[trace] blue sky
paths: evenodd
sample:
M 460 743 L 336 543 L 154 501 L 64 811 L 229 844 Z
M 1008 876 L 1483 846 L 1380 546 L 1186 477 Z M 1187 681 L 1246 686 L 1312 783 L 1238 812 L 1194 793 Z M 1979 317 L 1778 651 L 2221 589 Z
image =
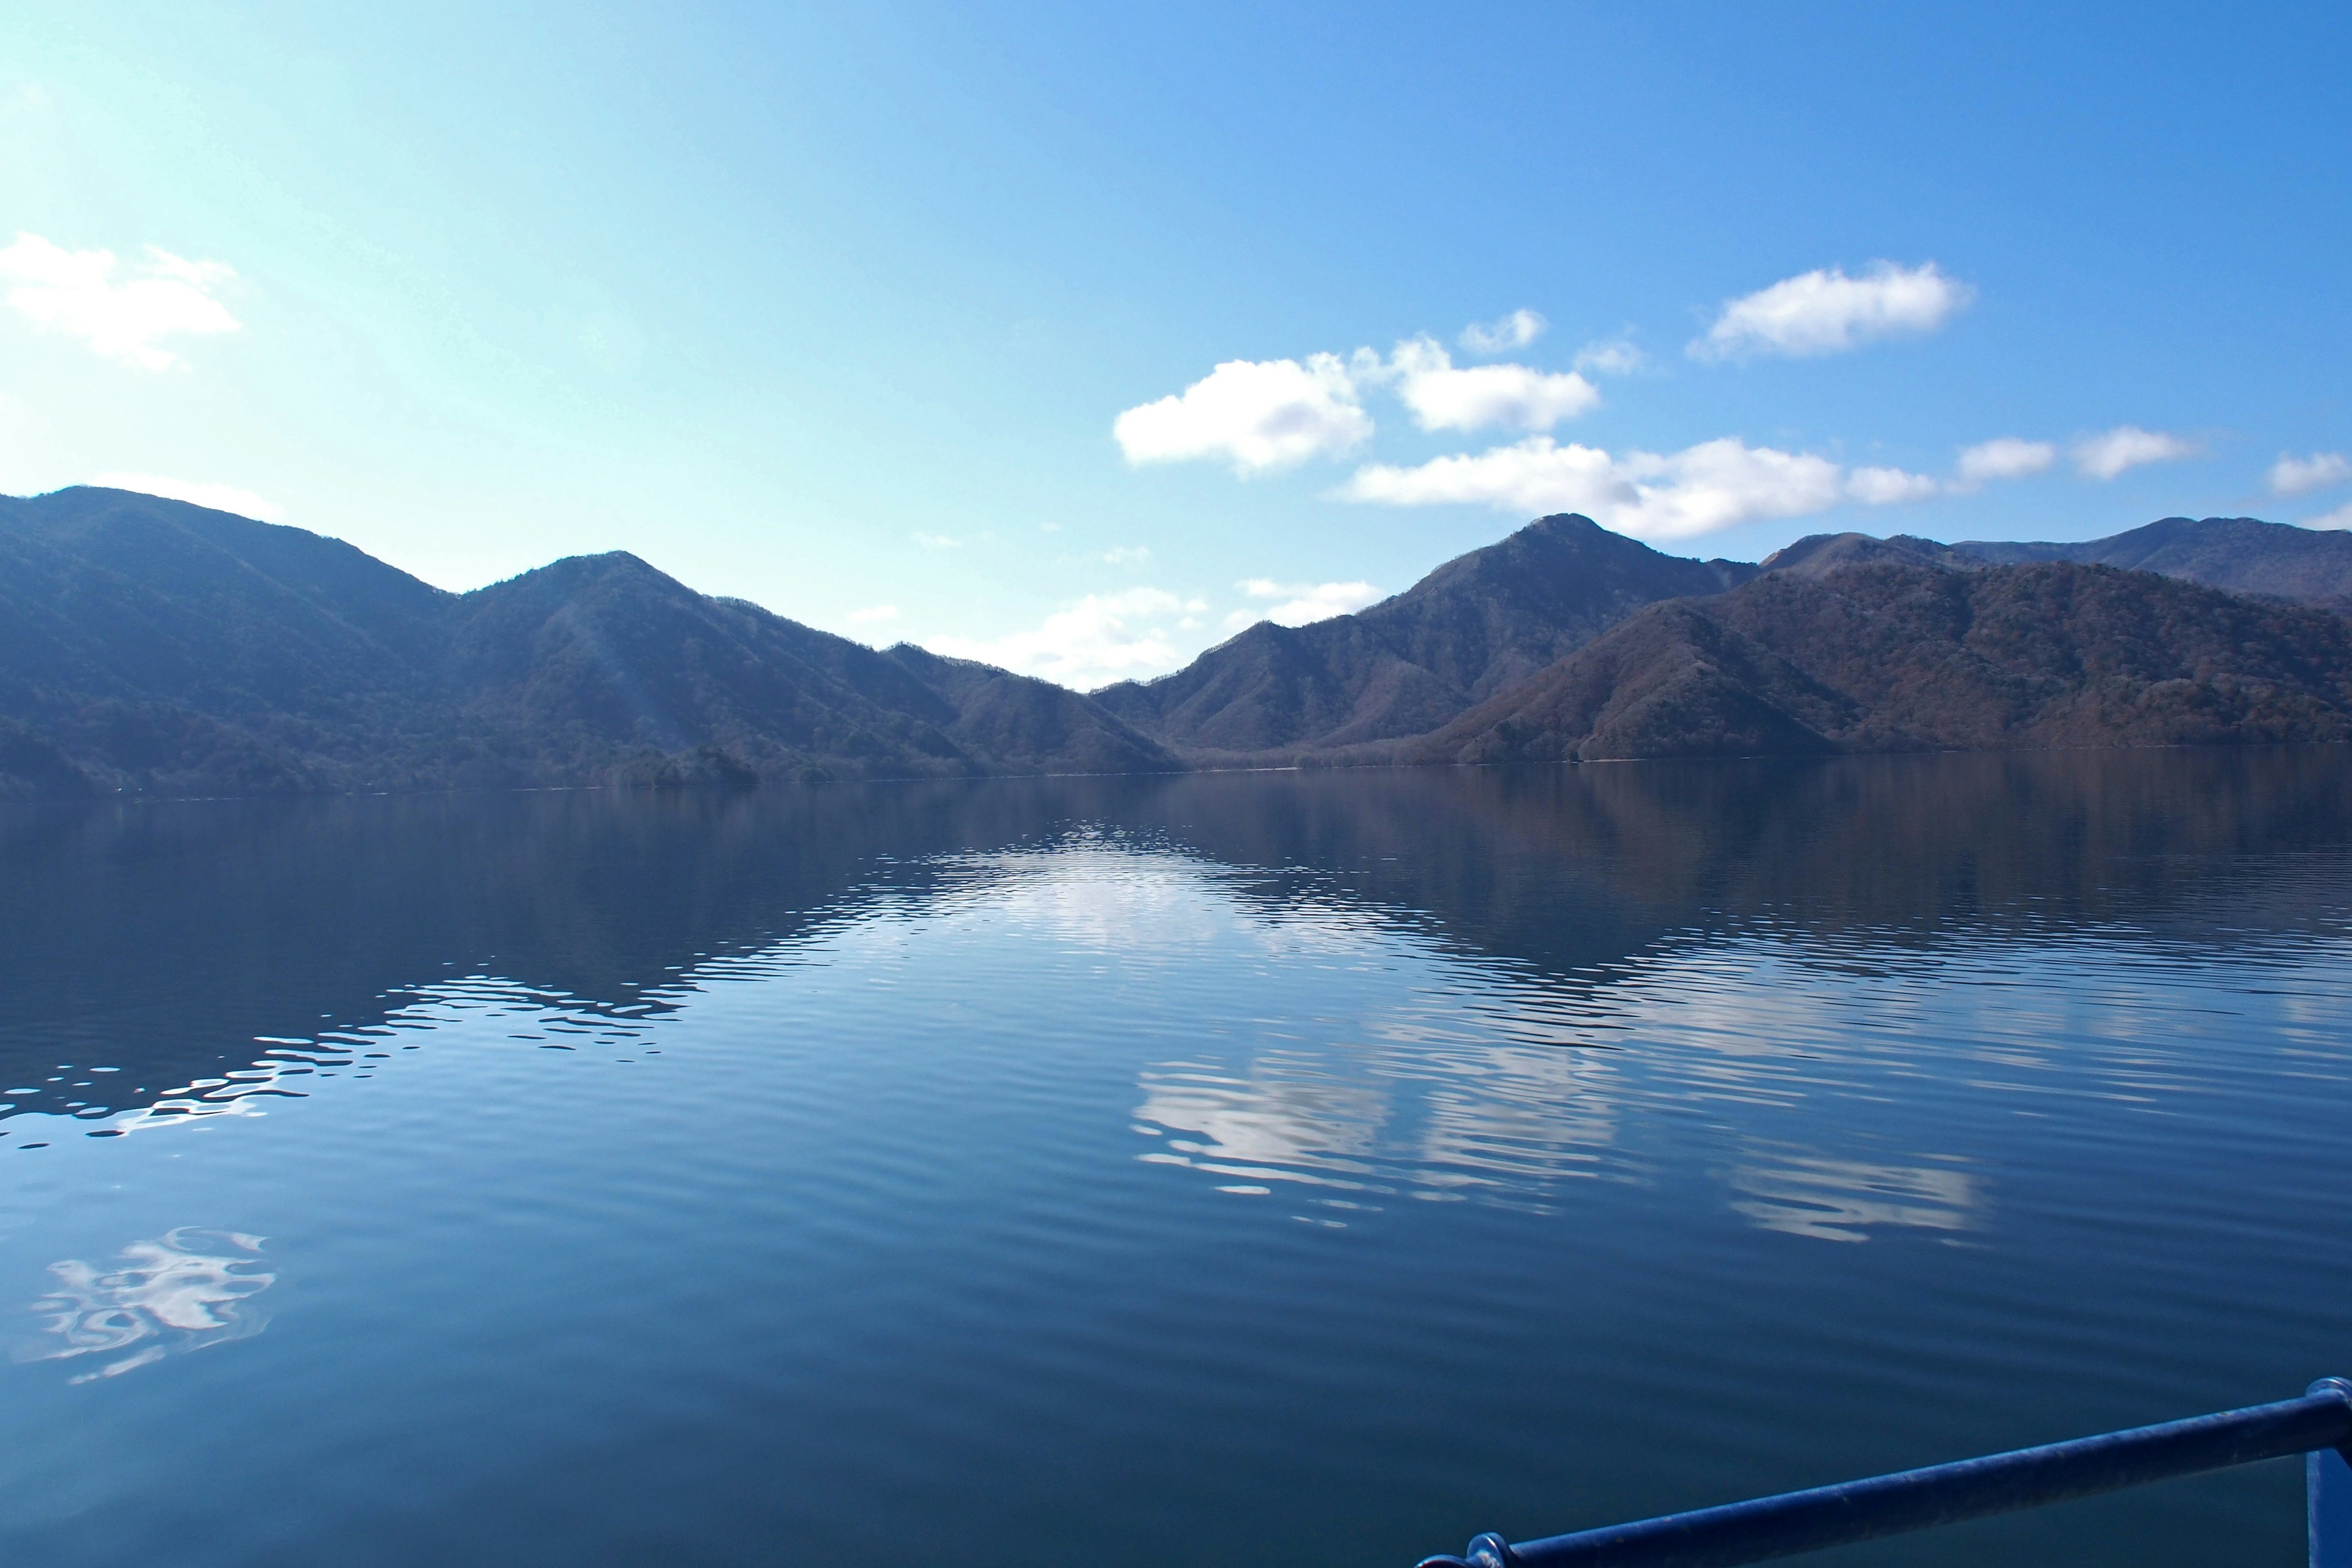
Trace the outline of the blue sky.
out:
M 2094 537 L 2177 512 L 2352 522 L 2351 160 L 2352 9 L 2312 7 L 1182 6 L 465 7 L 106 6 L 18 0 L 0 79 L 0 491 L 143 478 L 338 536 L 447 587 L 471 587 L 572 552 L 627 548 L 688 583 L 878 644 L 904 637 L 1086 685 L 1171 668 L 1260 613 L 1296 620 L 1386 593 L 1544 510 L 1579 509 L 1677 552 L 1754 558 L 1803 533 L 1846 528 L 1952 538 Z

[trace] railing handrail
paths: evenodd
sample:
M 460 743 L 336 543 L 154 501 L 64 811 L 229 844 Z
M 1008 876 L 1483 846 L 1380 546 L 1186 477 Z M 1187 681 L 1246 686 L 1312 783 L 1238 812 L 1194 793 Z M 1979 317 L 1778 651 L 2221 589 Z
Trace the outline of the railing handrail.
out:
M 2352 1383 L 2328 1377 L 2298 1398 L 1512 1544 L 1495 1534 L 1479 1535 L 1462 1556 L 1431 1556 L 1420 1568 L 1727 1568 L 2269 1459 L 2352 1447 Z M 2321 1462 L 2311 1467 L 2314 1562 L 2319 1562 Z M 2344 1459 L 2326 1454 L 2341 1472 Z

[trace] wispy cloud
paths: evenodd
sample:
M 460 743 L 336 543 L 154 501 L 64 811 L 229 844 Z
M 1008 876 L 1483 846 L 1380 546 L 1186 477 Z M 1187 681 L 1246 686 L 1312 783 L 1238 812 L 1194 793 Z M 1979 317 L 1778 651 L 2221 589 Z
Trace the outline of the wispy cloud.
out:
M 1941 492 L 1944 487 L 1931 477 L 1890 467 L 1858 467 L 1849 471 L 1844 487 L 1849 497 L 1866 505 L 1879 506 L 1924 500 Z
M 1117 417 L 1112 431 L 1129 462 L 1139 464 L 1202 459 L 1223 460 L 1243 476 L 1291 468 L 1314 457 L 1344 454 L 1371 437 L 1374 423 L 1360 406 L 1347 366 L 1334 354 L 1318 353 L 1306 360 L 1227 361 L 1178 395 L 1129 409 Z
M 900 612 L 896 605 L 885 604 L 852 610 L 846 618 L 853 624 L 874 624 L 889 622 L 898 618 Z
M 273 521 L 282 515 L 282 508 L 253 490 L 227 483 L 142 473 L 117 472 L 101 475 L 94 481 L 97 485 L 172 499 L 264 521 Z
M 1668 455 L 1632 450 L 1622 457 L 1582 445 L 1557 446 L 1546 436 L 1479 453 L 1443 458 L 1412 468 L 1373 464 L 1359 470 L 1339 493 L 1346 500 L 1396 505 L 1482 503 L 1517 513 L 1580 511 L 1612 530 L 1638 537 L 1677 538 L 1710 532 L 1758 519 L 1804 515 L 1835 506 L 1846 495 L 1841 465 L 1818 456 L 1747 446 L 1736 437 L 1718 438 Z
M 1367 350 L 1358 352 L 1350 367 L 1359 382 L 1392 384 L 1421 429 L 1471 431 L 1496 426 L 1531 431 L 1548 430 L 1561 420 L 1580 416 L 1600 403 L 1600 392 L 1591 382 L 1576 373 L 1546 373 L 1516 363 L 1456 368 L 1442 345 L 1425 336 L 1399 343 L 1386 362 Z
M 2298 458 L 2284 452 L 2267 472 L 2267 482 L 2273 494 L 2284 497 L 2301 496 L 2352 479 L 2352 462 L 2342 453 L 2326 452 Z
M 1151 587 L 1138 587 L 1109 595 L 1087 595 L 1050 616 L 1037 627 L 992 639 L 947 637 L 929 638 L 925 646 L 947 656 L 978 660 L 1087 690 L 1118 679 L 1155 674 L 1175 667 L 1178 656 L 1163 622 L 1181 615 L 1197 615 L 1207 608 L 1205 602 Z
M 1933 261 L 1911 269 L 1881 260 L 1857 278 L 1837 268 L 1818 269 L 1785 279 L 1726 304 L 1707 331 L 1689 346 L 1694 358 L 1720 359 L 1756 354 L 1809 356 L 1845 352 L 1883 338 L 1932 331 L 1969 303 L 1975 292 L 1969 285 L 1942 273 Z
M 1572 364 L 1577 371 L 1608 374 L 1630 374 L 1645 364 L 1645 355 L 1627 336 L 1612 340 L 1597 341 L 1580 350 Z
M 1139 565 L 1149 563 L 1154 554 L 1147 545 L 1118 546 L 1103 553 L 1101 558 L 1104 563 L 1113 565 Z
M 158 341 L 177 334 L 211 334 L 237 331 L 241 325 L 213 292 L 236 276 L 231 268 L 215 261 L 192 261 L 150 247 L 145 263 L 121 271 L 117 256 L 107 250 L 69 251 L 39 236 L 19 232 L 11 245 L 0 249 L 0 281 L 7 284 L 6 302 L 37 325 L 81 339 L 98 354 L 147 371 L 164 371 L 183 362 Z
M 2124 426 L 2079 441 L 2071 452 L 2078 471 L 2088 477 L 2108 481 L 2131 468 L 2153 463 L 2180 459 L 2197 455 L 2200 449 L 2192 441 L 2168 433 L 2149 431 L 2132 426 Z
M 2334 531 L 2352 529 L 2352 502 L 2347 502 L 2326 513 L 2303 521 L 2301 526 L 2315 530 Z
M 2012 480 L 2045 471 L 2055 464 L 2058 450 L 2053 443 L 2004 436 L 1969 447 L 1958 455 L 1955 489 L 1972 490 L 1988 482 Z
M 1460 346 L 1473 353 L 1489 354 L 1511 352 L 1533 342 L 1547 328 L 1548 322 L 1541 313 L 1522 307 L 1491 323 L 1475 323 L 1464 329 L 1457 339 Z
M 1237 610 L 1227 617 L 1228 629 L 1238 629 L 1261 620 L 1269 620 L 1284 626 L 1296 626 L 1350 613 L 1377 602 L 1384 596 L 1379 589 L 1364 581 L 1289 584 L 1261 578 L 1244 580 L 1235 585 L 1249 598 L 1280 601 L 1262 609 Z

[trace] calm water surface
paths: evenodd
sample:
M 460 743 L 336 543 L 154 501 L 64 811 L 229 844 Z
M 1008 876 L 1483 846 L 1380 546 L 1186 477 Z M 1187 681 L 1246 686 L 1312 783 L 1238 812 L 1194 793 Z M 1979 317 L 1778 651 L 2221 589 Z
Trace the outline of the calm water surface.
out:
M 2318 750 L 823 787 L 743 796 L 575 794 L 0 813 L 0 1555 L 39 1564 L 811 1563 L 1397 1565 L 1489 1528 L 1523 1537 L 2276 1396 L 2352 1361 L 2352 755 Z M 2298 1563 L 2300 1471 L 2289 1462 L 1819 1559 L 1832 1564 Z

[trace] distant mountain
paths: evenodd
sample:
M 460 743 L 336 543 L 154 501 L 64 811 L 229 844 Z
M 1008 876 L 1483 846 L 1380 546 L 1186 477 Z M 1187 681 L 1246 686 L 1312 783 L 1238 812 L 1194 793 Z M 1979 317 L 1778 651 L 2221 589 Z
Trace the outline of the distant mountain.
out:
M 1759 571 L 1818 577 L 1842 567 L 1857 564 L 1892 563 L 1964 570 L 1979 568 L 1988 563 L 1937 542 L 1905 534 L 1883 539 L 1857 532 L 1808 536 L 1764 558 Z
M 1476 762 L 1961 749 L 2352 740 L 2352 620 L 2317 609 L 2276 605 L 2150 574 L 2058 561 L 1957 571 L 1882 560 L 1808 574 L 1778 571 L 1717 597 L 1659 605 L 1427 737 L 1395 749 L 1395 760 Z
M 2161 574 L 2232 591 L 2352 612 L 2352 532 L 2320 531 L 2245 518 L 2189 519 L 2176 516 L 2103 539 L 2072 543 L 1962 542 L 1950 547 L 1955 552 L 1994 565 L 2036 561 L 2074 561 Z
M 1146 683 L 1127 682 L 1095 692 L 1096 700 L 1139 730 L 1202 762 L 1304 748 L 1336 748 L 1419 734 L 1444 724 L 1469 707 L 1528 678 L 1647 605 L 1669 598 L 1717 593 L 1754 578 L 1759 567 L 1727 561 L 1703 562 L 1664 554 L 1576 514 L 1540 518 L 1499 542 L 1450 561 L 1404 593 L 1364 611 L 1293 628 L 1264 621 L 1208 652 L 1181 672 Z
M 179 795 L 669 782 L 753 783 L 761 778 L 1164 770 L 1180 765 L 1166 750 L 1084 698 L 1052 684 L 903 649 L 882 653 L 735 601 L 699 595 L 627 553 L 572 558 L 466 595 L 446 594 L 335 540 L 120 489 L 78 488 L 28 500 L 0 498 L 0 795 L 117 791 Z

